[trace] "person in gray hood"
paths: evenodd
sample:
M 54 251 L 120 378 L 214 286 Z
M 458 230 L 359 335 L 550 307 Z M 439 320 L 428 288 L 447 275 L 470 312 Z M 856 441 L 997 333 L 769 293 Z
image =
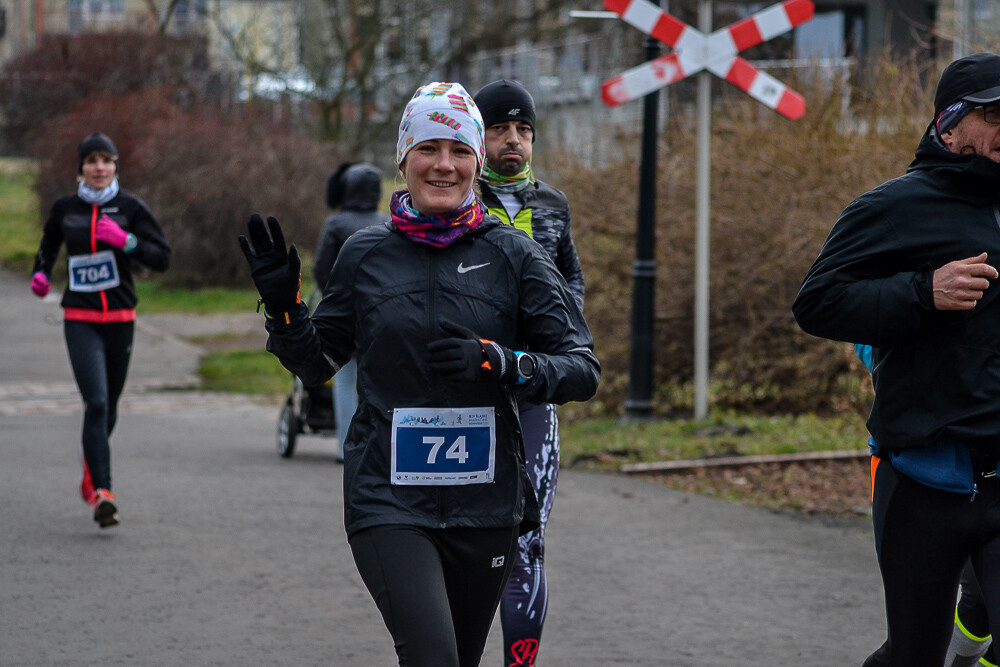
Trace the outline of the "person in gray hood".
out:
M 325 222 L 318 242 L 314 265 L 314 275 L 317 287 L 325 293 L 326 284 L 337 256 L 349 236 L 360 229 L 377 224 L 383 224 L 389 220 L 388 212 L 377 211 L 382 195 L 382 172 L 376 165 L 362 162 L 358 163 L 344 162 L 330 175 L 327 182 L 326 202 L 330 209 L 339 210 L 329 216 Z
M 334 264 L 344 244 L 353 233 L 367 227 L 389 222 L 389 213 L 377 211 L 382 195 L 382 171 L 374 164 L 344 162 L 327 179 L 326 202 L 330 209 L 340 209 L 326 219 L 318 241 L 314 265 L 314 275 L 317 287 L 325 294 L 327 283 Z M 356 363 L 353 359 L 339 370 L 333 380 L 333 411 L 338 430 L 338 459 L 343 460 L 343 436 L 357 408 L 357 376 Z M 306 388 L 310 395 L 323 395 L 312 388 Z

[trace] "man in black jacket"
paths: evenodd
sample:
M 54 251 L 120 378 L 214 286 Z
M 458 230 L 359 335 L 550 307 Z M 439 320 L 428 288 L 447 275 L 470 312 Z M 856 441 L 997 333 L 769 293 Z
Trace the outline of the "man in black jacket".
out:
M 842 213 L 806 277 L 792 309 L 799 325 L 814 336 L 873 345 L 874 402 L 867 424 L 873 438 L 873 520 L 876 549 L 885 591 L 888 639 L 866 662 L 865 667 L 888 665 L 942 665 L 950 638 L 957 586 L 964 563 L 970 558 L 984 593 L 994 637 L 1000 629 L 1000 482 L 997 477 L 1000 439 L 1000 291 L 988 289 L 999 273 L 987 260 L 1000 257 L 1000 55 L 978 53 L 955 61 L 943 71 L 935 96 L 935 117 L 924 134 L 906 174 L 883 184 L 858 198 Z
M 475 94 L 474 99 L 482 114 L 485 128 L 486 161 L 479 182 L 483 201 L 490 213 L 529 235 L 543 247 L 563 276 L 582 313 L 584 297 L 583 273 L 571 233 L 569 205 L 563 192 L 535 178 L 532 168 L 532 149 L 535 138 L 535 108 L 533 99 L 526 89 L 516 81 L 502 79 L 486 85 Z M 538 499 L 541 515 L 540 527 L 520 537 L 516 560 L 501 603 L 500 610 L 504 640 L 505 665 L 534 665 L 547 609 L 548 591 L 544 562 L 544 529 L 554 498 L 559 465 L 559 439 L 556 406 L 547 403 L 537 404 L 521 399 L 518 404 L 529 474 Z

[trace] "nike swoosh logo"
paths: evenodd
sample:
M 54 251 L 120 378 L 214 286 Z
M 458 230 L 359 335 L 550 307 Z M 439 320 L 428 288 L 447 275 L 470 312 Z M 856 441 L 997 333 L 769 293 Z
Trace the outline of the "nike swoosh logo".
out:
M 458 274 L 463 274 L 473 270 L 487 266 L 490 264 L 489 262 L 481 264 L 465 267 L 461 261 L 457 268 Z

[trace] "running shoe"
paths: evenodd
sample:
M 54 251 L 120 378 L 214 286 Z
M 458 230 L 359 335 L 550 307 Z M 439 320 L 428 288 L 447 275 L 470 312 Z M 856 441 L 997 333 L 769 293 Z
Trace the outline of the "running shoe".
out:
M 115 497 L 113 493 L 103 488 L 97 488 L 93 495 L 93 500 L 91 504 L 94 506 L 94 520 L 102 528 L 108 528 L 119 524 L 119 518 L 117 512 L 117 507 L 114 501 Z
M 80 485 L 80 492 L 83 499 L 87 504 L 92 505 L 94 504 L 93 499 L 95 491 L 89 469 L 85 459 L 83 461 L 83 476 Z

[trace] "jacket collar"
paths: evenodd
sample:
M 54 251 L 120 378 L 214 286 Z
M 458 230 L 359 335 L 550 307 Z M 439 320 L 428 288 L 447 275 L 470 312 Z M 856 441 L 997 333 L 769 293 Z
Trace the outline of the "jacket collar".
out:
M 925 132 L 917 148 L 914 159 L 907 168 L 907 173 L 916 172 L 934 172 L 934 178 L 942 178 L 947 180 L 950 188 L 977 199 L 982 198 L 993 200 L 1000 198 L 1000 164 L 987 157 L 977 155 L 957 154 L 948 150 L 941 141 L 932 122 Z

